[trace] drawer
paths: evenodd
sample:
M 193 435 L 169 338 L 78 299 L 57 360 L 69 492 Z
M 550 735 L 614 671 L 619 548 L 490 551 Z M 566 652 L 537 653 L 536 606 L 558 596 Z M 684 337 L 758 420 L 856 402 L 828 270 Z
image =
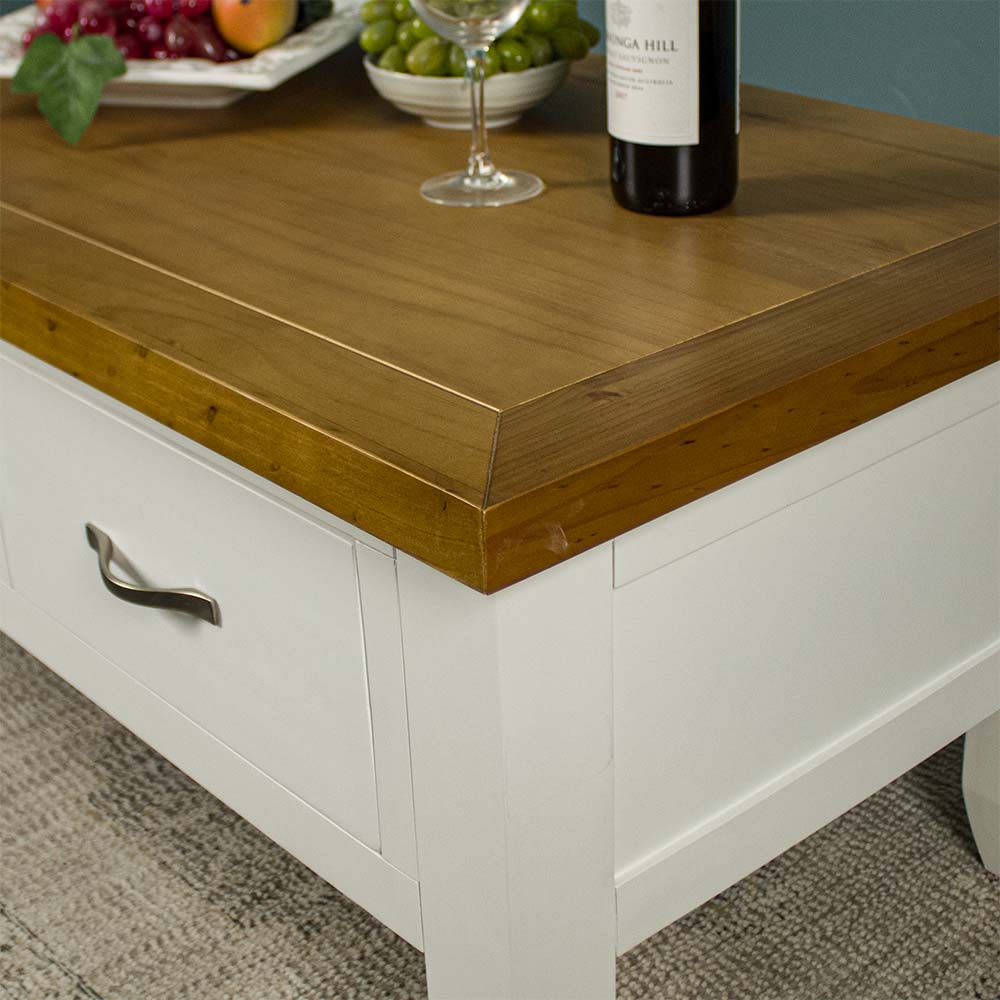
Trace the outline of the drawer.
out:
M 186 454 L 12 363 L 1 360 L 0 463 L 3 478 L 2 515 L 11 582 L 18 591 L 194 722 L 368 846 L 379 849 L 378 814 L 361 614 L 353 542 L 248 488 Z M 221 613 L 220 628 L 187 614 L 124 603 L 106 590 L 83 527 L 89 521 L 106 533 L 127 562 L 114 567 L 118 574 L 149 586 L 193 588 L 216 599 Z

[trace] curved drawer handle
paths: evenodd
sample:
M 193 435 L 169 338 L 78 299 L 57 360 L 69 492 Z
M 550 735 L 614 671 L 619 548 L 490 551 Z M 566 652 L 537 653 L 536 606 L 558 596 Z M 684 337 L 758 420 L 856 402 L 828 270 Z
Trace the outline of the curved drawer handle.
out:
M 91 523 L 85 525 L 88 543 L 98 554 L 100 573 L 105 586 L 115 596 L 124 601 L 145 606 L 182 612 L 196 616 L 216 626 L 221 626 L 219 607 L 214 599 L 195 590 L 183 589 L 153 589 L 139 586 L 116 576 L 111 569 L 111 562 L 114 557 L 114 545 L 110 537 Z

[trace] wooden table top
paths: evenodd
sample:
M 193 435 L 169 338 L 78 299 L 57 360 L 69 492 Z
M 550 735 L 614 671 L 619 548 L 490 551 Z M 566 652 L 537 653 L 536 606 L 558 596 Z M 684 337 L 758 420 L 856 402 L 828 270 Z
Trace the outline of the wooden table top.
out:
M 463 211 L 428 205 L 417 194 L 422 179 L 464 163 L 466 136 L 436 130 L 396 111 L 372 92 L 351 49 L 277 89 L 217 111 L 103 109 L 78 149 L 66 148 L 38 115 L 32 98 L 2 94 L 2 337 L 479 590 L 494 591 L 997 360 L 997 150 L 992 137 L 751 87 L 744 87 L 741 186 L 735 205 L 714 215 L 684 219 L 647 218 L 618 208 L 609 193 L 601 59 L 589 59 L 550 101 L 492 139 L 497 162 L 538 171 L 549 187 L 541 199 L 499 210 Z

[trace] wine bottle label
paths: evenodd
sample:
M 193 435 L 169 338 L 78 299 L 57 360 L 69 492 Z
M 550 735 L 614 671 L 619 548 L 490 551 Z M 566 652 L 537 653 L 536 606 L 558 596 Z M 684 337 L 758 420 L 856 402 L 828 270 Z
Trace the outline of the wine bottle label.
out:
M 699 23 L 698 0 L 609 0 L 606 7 L 608 130 L 617 139 L 646 145 L 694 145 L 699 143 Z

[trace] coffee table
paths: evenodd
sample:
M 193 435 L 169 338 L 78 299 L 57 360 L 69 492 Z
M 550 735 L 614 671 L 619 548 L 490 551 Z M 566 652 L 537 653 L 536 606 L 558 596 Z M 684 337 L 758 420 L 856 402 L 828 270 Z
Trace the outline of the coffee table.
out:
M 158 750 L 425 953 L 432 1000 L 607 1000 L 614 995 L 614 957 L 787 848 L 966 731 L 965 800 L 984 864 L 1000 870 L 1000 450 L 995 146 L 989 137 L 755 88 L 743 88 L 743 190 L 731 210 L 673 222 L 626 214 L 608 196 L 600 60 L 590 60 L 516 132 L 496 136 L 499 157 L 538 169 L 550 188 L 538 202 L 473 217 L 422 203 L 417 182 L 454 158 L 448 138 L 404 118 L 371 94 L 354 54 L 343 53 L 274 92 L 205 113 L 103 111 L 79 150 L 63 148 L 25 100 L 4 91 L 0 626 Z

